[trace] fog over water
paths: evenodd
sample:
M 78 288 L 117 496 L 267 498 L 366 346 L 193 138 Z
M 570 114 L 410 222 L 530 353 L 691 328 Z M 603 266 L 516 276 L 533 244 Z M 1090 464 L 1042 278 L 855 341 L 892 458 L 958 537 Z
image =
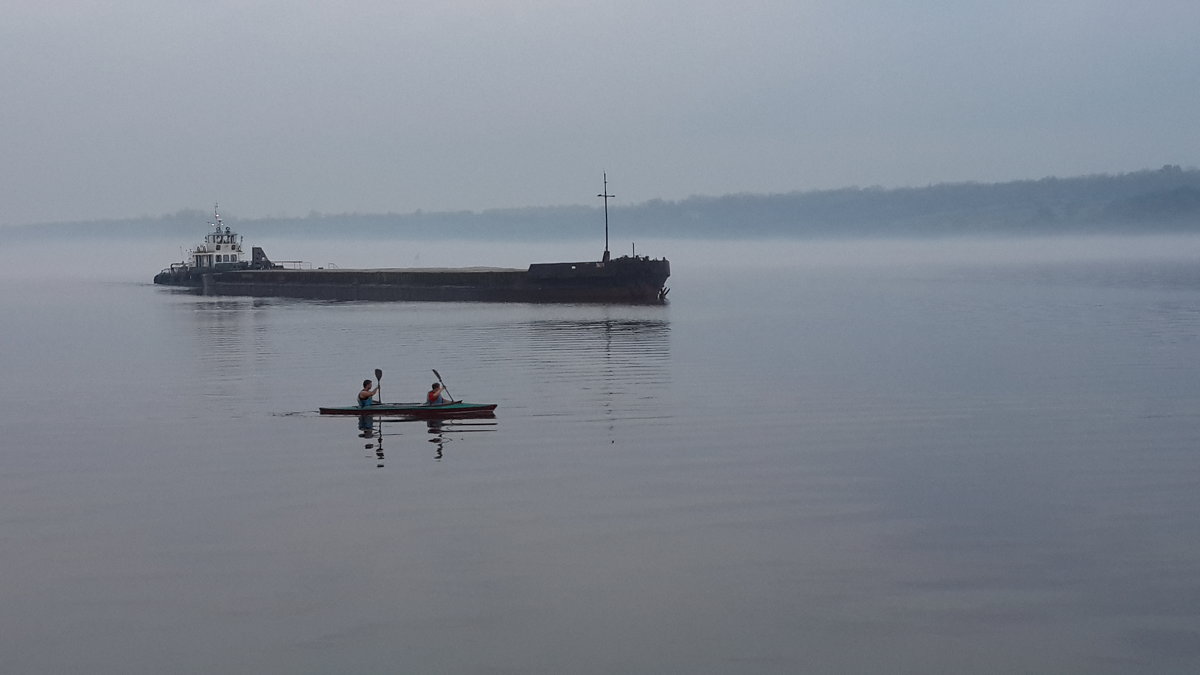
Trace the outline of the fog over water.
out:
M 1200 260 L 1200 235 L 1164 235 L 1154 236 L 971 237 L 932 239 L 881 239 L 811 240 L 787 238 L 772 240 L 675 240 L 611 241 L 613 256 L 634 254 L 672 260 L 675 275 L 742 267 L 810 269 L 814 268 L 1039 263 L 1169 259 Z M 275 238 L 251 241 L 248 237 L 244 246 L 260 245 L 273 260 L 302 261 L 309 265 L 351 268 L 396 267 L 455 267 L 480 266 L 525 268 L 529 263 L 599 259 L 604 241 L 527 242 L 465 241 L 381 239 L 378 243 L 300 238 Z M 137 280 L 150 278 L 160 269 L 185 258 L 187 250 L 202 238 L 197 234 L 196 241 L 178 242 L 93 238 L 23 242 L 0 249 L 4 262 L 0 275 L 16 277 L 37 277 L 53 269 L 55 275 Z
M 181 257 L 177 244 L 90 240 L 7 247 L 0 251 L 0 435 L 0 663 L 10 672 L 162 673 L 379 672 L 663 673 L 924 672 L 1185 673 L 1200 670 L 1200 454 L 1200 237 L 636 243 L 638 254 L 671 259 L 670 303 L 660 306 L 330 302 L 195 295 L 149 283 L 157 269 Z M 603 245 L 381 241 L 371 246 L 283 239 L 260 243 L 273 257 L 356 266 L 505 265 L 597 258 Z M 316 407 L 346 404 L 377 367 L 386 400 L 416 400 L 439 370 L 455 397 L 500 404 L 495 418 L 435 424 L 321 417 Z

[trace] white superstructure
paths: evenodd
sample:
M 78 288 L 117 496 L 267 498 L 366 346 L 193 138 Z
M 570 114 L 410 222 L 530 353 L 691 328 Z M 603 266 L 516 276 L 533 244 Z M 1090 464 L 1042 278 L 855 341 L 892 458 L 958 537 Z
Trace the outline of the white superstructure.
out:
M 242 236 L 231 231 L 229 227 L 224 225 L 218 211 L 218 207 L 214 204 L 214 220 L 210 224 L 215 229 L 206 236 L 203 242 L 188 252 L 186 263 L 189 267 L 203 269 L 211 269 L 220 266 L 239 263 L 246 260 L 242 250 Z

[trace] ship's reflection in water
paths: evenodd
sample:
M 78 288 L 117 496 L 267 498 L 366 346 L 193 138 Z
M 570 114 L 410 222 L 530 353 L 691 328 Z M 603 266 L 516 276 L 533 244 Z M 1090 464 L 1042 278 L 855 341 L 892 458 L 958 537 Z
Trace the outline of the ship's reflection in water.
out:
M 248 298 L 207 298 L 186 293 L 173 307 L 171 318 L 179 324 L 173 327 L 172 334 L 193 342 L 192 358 L 180 360 L 185 369 L 183 377 L 197 388 L 209 402 L 223 404 L 230 415 L 244 414 L 244 406 L 237 402 L 252 381 L 252 375 L 266 367 L 275 349 L 269 318 L 261 311 L 272 303 Z
M 487 371 L 504 382 L 508 391 L 522 392 L 520 397 L 504 399 L 506 407 L 522 407 L 539 417 L 551 417 L 573 425 L 600 416 L 609 420 L 649 419 L 669 415 L 664 399 L 672 385 L 671 326 L 660 308 L 605 308 L 569 308 L 580 316 L 538 319 L 482 326 L 463 347 L 487 358 Z M 598 317 L 597 312 L 617 314 Z
M 434 461 L 441 461 L 444 457 L 446 445 L 463 439 L 461 435 L 476 432 L 494 431 L 498 423 L 493 412 L 484 412 L 465 417 L 460 416 L 450 419 L 425 419 L 406 417 L 360 416 L 357 424 L 358 438 L 365 440 L 364 448 L 367 452 L 366 458 L 375 460 L 377 468 L 383 468 L 385 464 L 384 437 L 394 438 L 398 443 L 405 436 L 414 437 L 413 430 L 419 430 L 423 424 L 425 433 L 429 436 L 426 440 L 434 446 Z M 387 426 L 389 433 L 384 433 Z

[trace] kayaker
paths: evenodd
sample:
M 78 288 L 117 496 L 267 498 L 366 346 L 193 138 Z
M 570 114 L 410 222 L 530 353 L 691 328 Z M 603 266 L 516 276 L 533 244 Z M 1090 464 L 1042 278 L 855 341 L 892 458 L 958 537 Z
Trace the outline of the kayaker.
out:
M 358 394 L 357 398 L 359 407 L 366 407 L 375 404 L 374 398 L 379 390 L 377 386 L 372 390 L 372 381 L 368 379 L 363 381 L 363 389 Z
M 427 405 L 440 405 L 455 402 L 452 400 L 446 400 L 443 394 L 443 389 L 440 383 L 436 382 L 431 385 L 431 389 L 427 394 Z

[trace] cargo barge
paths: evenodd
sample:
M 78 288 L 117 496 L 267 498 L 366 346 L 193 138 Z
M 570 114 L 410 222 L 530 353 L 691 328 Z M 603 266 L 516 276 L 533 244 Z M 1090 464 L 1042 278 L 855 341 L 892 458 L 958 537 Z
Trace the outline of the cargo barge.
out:
M 605 184 L 605 222 L 605 250 L 600 261 L 536 263 L 525 269 L 478 267 L 457 268 L 307 269 L 297 263 L 272 263 L 261 247 L 253 247 L 249 258 L 244 255 L 242 237 L 223 224 L 218 212 L 214 209 L 213 231 L 180 263 L 172 264 L 154 277 L 154 284 L 187 287 L 206 294 L 285 297 L 327 300 L 524 302 L 655 304 L 665 302 L 669 289 L 664 285 L 670 274 L 669 260 L 637 256 L 611 257 L 608 246 L 607 188 Z

